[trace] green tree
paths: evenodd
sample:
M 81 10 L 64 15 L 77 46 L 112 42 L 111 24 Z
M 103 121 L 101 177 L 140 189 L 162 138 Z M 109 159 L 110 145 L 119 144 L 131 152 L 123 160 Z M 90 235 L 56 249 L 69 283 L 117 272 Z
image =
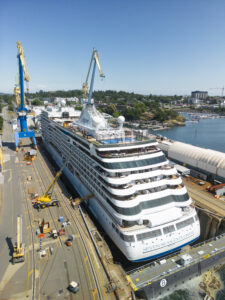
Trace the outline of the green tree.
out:
M 42 101 L 38 99 L 34 99 L 31 104 L 35 106 L 42 106 L 43 104 L 43 102 Z
M 2 130 L 3 126 L 3 119 L 4 118 L 0 117 L 0 130 Z
M 83 107 L 81 106 L 75 106 L 75 109 L 78 110 L 82 111 Z

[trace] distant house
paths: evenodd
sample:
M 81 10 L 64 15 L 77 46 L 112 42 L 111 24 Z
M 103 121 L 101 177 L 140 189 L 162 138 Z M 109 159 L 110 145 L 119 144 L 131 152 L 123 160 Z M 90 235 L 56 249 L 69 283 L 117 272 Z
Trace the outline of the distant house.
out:
M 57 102 L 61 102 L 63 100 L 69 102 L 74 102 L 79 103 L 79 99 L 76 97 L 68 97 L 66 98 L 56 97 L 54 102 L 57 103 Z
M 46 101 L 49 103 L 49 102 L 53 102 L 53 98 L 47 97 L 45 97 L 41 100 Z
M 225 100 L 221 98 L 222 99 L 217 99 L 217 101 L 216 101 L 218 105 L 219 106 L 223 108 L 224 106 L 225 108 Z
M 208 92 L 206 91 L 192 91 L 191 94 L 191 98 L 202 100 L 205 100 L 208 96 Z
M 199 104 L 203 103 L 203 100 L 201 100 L 197 98 L 189 98 L 188 100 L 188 104 L 201 105 Z

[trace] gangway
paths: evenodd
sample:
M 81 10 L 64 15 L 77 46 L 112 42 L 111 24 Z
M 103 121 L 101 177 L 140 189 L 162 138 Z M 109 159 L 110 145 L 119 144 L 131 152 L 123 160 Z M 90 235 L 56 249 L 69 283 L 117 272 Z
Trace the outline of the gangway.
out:
M 35 149 L 37 149 L 37 145 L 34 131 L 29 131 L 27 125 L 27 109 L 25 106 L 24 85 L 24 80 L 29 83 L 29 76 L 27 70 L 25 59 L 21 42 L 17 41 L 18 55 L 17 55 L 19 67 L 19 90 L 17 87 L 15 91 L 14 91 L 17 97 L 17 104 L 19 105 L 17 110 L 18 114 L 18 118 L 17 119 L 20 123 L 20 131 L 15 131 L 14 134 L 15 141 L 16 151 L 18 151 L 19 143 L 20 139 L 25 138 L 32 138 Z M 20 97 L 20 101 L 19 102 L 18 97 Z

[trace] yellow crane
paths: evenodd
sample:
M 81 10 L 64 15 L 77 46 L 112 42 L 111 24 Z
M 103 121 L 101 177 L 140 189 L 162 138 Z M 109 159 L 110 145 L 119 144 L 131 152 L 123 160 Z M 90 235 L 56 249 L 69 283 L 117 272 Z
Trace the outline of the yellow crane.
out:
M 104 78 L 105 76 L 102 71 L 99 58 L 97 50 L 94 47 L 93 51 L 89 67 L 87 75 L 86 80 L 82 86 L 82 90 L 83 96 L 85 99 L 88 97 L 89 90 L 88 81 L 92 65 L 93 61 L 95 60 L 97 64 L 100 75 L 100 77 Z
M 14 93 L 16 101 L 18 108 L 20 105 L 20 90 L 19 86 L 15 85 L 14 89 Z
M 24 73 L 24 80 L 26 81 L 27 87 L 27 92 L 29 92 L 29 87 L 28 85 L 30 80 L 27 69 L 25 58 L 22 46 L 20 41 L 17 41 L 18 55 L 19 53 L 20 57 Z M 20 96 L 20 82 L 18 85 L 16 82 L 14 89 L 14 93 L 16 100 L 17 106 L 19 107 L 21 103 Z M 26 106 L 26 99 L 24 94 L 24 103 Z M 19 79 L 20 81 L 20 78 Z
M 13 256 L 12 260 L 13 264 L 16 263 L 20 262 L 24 262 L 25 258 L 24 257 L 24 244 L 22 244 L 22 216 L 18 216 L 17 219 L 17 241 L 14 246 L 13 249 Z
M 52 181 L 45 192 L 40 198 L 39 196 L 33 206 L 38 209 L 40 208 L 44 208 L 50 206 L 59 206 L 59 201 L 56 199 L 52 197 L 53 191 L 54 186 L 62 172 L 64 168 L 70 159 L 70 156 L 64 163 L 60 169 L 56 174 Z
M 30 80 L 27 69 L 25 58 L 22 46 L 20 41 L 17 41 L 18 54 L 19 54 L 23 69 L 24 73 L 24 79 L 27 83 L 27 85 Z M 29 87 L 27 87 L 27 91 L 29 91 Z

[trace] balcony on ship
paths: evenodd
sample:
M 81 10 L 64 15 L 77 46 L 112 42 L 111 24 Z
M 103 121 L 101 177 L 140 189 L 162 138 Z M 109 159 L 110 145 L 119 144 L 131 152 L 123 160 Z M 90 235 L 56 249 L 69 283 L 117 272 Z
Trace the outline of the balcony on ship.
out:
M 154 146 L 150 146 L 148 147 L 142 148 L 126 149 L 120 150 L 102 151 L 97 151 L 98 156 L 102 157 L 103 158 L 117 158 L 135 156 L 143 155 L 152 153 L 156 153 L 161 151 L 158 147 Z

